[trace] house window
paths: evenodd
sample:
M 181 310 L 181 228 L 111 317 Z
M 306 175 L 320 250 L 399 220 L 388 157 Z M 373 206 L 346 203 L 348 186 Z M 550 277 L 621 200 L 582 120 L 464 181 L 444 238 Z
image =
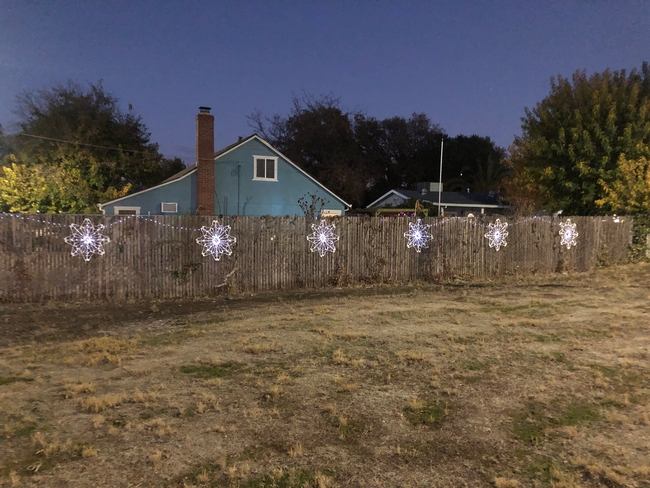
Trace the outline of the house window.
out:
M 254 176 L 253 180 L 278 181 L 277 176 L 277 169 L 278 157 L 254 156 Z
M 342 210 L 336 210 L 322 209 L 321 212 L 321 217 L 326 217 L 341 216 L 342 214 Z
M 161 205 L 161 212 L 164 213 L 177 213 L 177 203 L 175 202 L 162 202 Z
M 115 206 L 114 209 L 114 215 L 140 215 L 140 211 L 141 207 L 127 206 Z

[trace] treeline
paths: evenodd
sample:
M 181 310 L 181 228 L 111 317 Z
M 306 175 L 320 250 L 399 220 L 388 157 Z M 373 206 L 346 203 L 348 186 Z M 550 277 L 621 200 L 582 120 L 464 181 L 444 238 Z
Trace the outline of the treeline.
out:
M 512 169 L 512 176 L 507 187 L 510 201 L 533 210 L 542 209 L 552 212 L 563 210 L 564 214 L 599 215 L 611 213 L 628 214 L 650 213 L 650 65 L 644 61 L 640 70 L 606 71 L 589 76 L 583 71 L 576 71 L 570 79 L 560 76 L 551 79 L 551 93 L 532 109 L 526 109 L 522 122 L 522 135 L 516 138 L 509 150 L 507 163 Z
M 418 181 L 439 181 L 441 142 L 444 137 L 443 181 L 445 191 L 500 192 L 507 169 L 502 163 L 506 152 L 487 137 L 474 135 L 449 138 L 442 127 L 434 123 L 423 113 L 415 113 L 410 117 L 393 117 L 381 120 L 358 112 L 344 111 L 340 106 L 340 99 L 329 96 L 318 98 L 305 96 L 301 98 L 294 97 L 292 106 L 288 114 L 265 117 L 258 111 L 248 117 L 250 126 L 294 162 L 339 196 L 355 206 L 366 205 L 391 189 L 414 188 Z
M 87 87 L 72 82 L 49 89 L 20 95 L 17 101 L 16 113 L 19 117 L 19 131 L 10 137 L 4 136 L 0 126 L 0 211 L 10 212 L 73 213 L 98 213 L 97 204 L 155 185 L 183 168 L 183 163 L 179 158 L 169 159 L 161 154 L 157 144 L 150 141 L 150 134 L 140 117 L 134 114 L 131 105 L 126 113 L 120 109 L 116 98 L 105 91 L 101 83 Z
M 521 134 L 505 152 L 488 137 L 478 135 L 447 137 L 444 130 L 422 113 L 380 120 L 362 113 L 343 110 L 335 96 L 295 98 L 287 114 L 264 117 L 258 110 L 247 118 L 252 128 L 306 171 L 353 206 L 364 206 L 391 189 L 412 188 L 418 181 L 439 181 L 440 145 L 444 137 L 443 181 L 445 190 L 499 193 L 515 206 L 530 212 L 563 210 L 564 215 L 650 214 L 650 65 L 644 62 L 640 70 L 606 71 L 589 75 L 579 70 L 570 78 L 552 78 L 550 94 L 531 109 L 524 109 Z M 0 211 L 74 213 L 97 212 L 97 204 L 152 186 L 183 168 L 182 160 L 164 158 L 141 120 L 130 107 L 126 114 L 120 110 L 116 98 L 106 92 L 100 83 L 86 88 L 70 83 L 18 97 L 19 133 L 5 138 L 0 127 Z

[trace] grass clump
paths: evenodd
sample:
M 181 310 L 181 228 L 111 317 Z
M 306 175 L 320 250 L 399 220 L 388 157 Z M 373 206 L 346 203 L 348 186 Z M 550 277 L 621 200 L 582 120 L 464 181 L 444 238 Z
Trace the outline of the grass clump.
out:
M 126 396 L 123 394 L 108 394 L 100 397 L 92 396 L 79 400 L 79 405 L 83 410 L 94 413 L 98 413 L 109 408 L 113 408 L 126 400 Z
M 311 472 L 307 470 L 297 469 L 285 469 L 279 468 L 262 476 L 251 479 L 241 484 L 241 488 L 305 488 L 319 485 L 314 485 L 316 476 Z M 321 483 L 321 486 L 328 486 Z M 319 477 L 322 479 L 322 475 Z
M 550 410 L 542 404 L 529 404 L 524 411 L 517 414 L 513 417 L 513 430 L 516 437 L 527 444 L 538 445 L 545 439 L 547 430 L 552 427 L 575 426 L 595 421 L 600 418 L 600 413 L 595 406 L 581 402 L 575 402 L 569 404 L 564 408 L 557 411 Z
M 282 344 L 276 343 L 267 343 L 263 344 L 250 344 L 244 345 L 241 349 L 242 352 L 250 354 L 257 355 L 272 352 L 280 352 L 283 348 Z
M 75 358 L 69 356 L 71 353 L 78 356 L 82 365 L 91 366 L 104 363 L 121 364 L 122 354 L 129 352 L 137 345 L 137 341 L 131 340 L 116 339 L 108 336 L 104 336 L 85 340 L 76 341 L 64 344 L 60 348 L 60 352 L 68 355 L 63 359 L 64 363 L 69 364 L 76 363 Z
M 427 403 L 423 401 L 415 399 L 415 400 L 410 401 L 408 406 L 404 408 L 404 413 L 408 421 L 414 425 L 425 425 L 435 427 L 439 427 L 443 418 L 448 415 L 448 408 L 446 402 Z
M 217 364 L 184 365 L 180 367 L 180 373 L 191 374 L 200 378 L 212 378 L 214 377 L 221 378 L 233 375 L 233 374 L 242 367 L 238 363 L 230 362 L 224 362 Z
M 33 381 L 33 378 L 25 377 L 4 377 L 0 376 L 0 386 L 9 384 L 14 382 L 21 381 L 28 382 Z
M 201 486 L 236 486 L 240 488 L 333 488 L 333 473 L 328 470 L 319 471 L 297 468 L 277 468 L 262 475 L 247 479 L 242 476 L 247 471 L 245 465 L 231 464 L 225 456 L 215 464 L 203 465 L 192 469 L 192 473 L 181 477 L 182 486 L 193 486 L 188 483 L 195 483 Z

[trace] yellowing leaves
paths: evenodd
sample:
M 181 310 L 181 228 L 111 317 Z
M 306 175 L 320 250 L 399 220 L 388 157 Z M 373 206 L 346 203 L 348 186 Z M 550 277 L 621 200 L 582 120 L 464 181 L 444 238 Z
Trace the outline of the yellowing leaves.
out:
M 628 159 L 625 154 L 621 154 L 617 163 L 617 177 L 610 184 L 601 179 L 599 183 L 603 187 L 605 196 L 595 202 L 601 207 L 610 206 L 613 212 L 627 213 L 650 212 L 650 159 L 646 155 Z M 639 145 L 636 150 L 641 153 L 650 154 L 650 148 Z

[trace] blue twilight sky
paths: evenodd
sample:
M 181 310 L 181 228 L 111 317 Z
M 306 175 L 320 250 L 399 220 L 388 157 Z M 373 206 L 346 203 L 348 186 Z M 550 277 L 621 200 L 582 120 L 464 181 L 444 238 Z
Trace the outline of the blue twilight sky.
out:
M 39 89 L 70 79 L 84 84 L 103 80 L 105 88 L 119 99 L 124 110 L 131 103 L 167 156 L 180 156 L 188 164 L 194 163 L 194 118 L 200 105 L 210 106 L 215 117 L 215 147 L 221 148 L 252 132 L 245 117 L 258 108 L 267 116 L 288 113 L 293 93 L 328 94 L 341 97 L 342 108 L 381 118 L 423 111 L 452 137 L 458 134 L 489 136 L 505 148 L 519 132 L 523 112 L 548 94 L 551 75 L 569 76 L 579 68 L 591 73 L 609 68 L 629 70 L 650 59 L 650 2 L 646 1 L 345 1 L 145 2 L 123 1 L 0 1 L 0 122 L 7 132 L 13 132 L 15 97 L 21 91 Z

